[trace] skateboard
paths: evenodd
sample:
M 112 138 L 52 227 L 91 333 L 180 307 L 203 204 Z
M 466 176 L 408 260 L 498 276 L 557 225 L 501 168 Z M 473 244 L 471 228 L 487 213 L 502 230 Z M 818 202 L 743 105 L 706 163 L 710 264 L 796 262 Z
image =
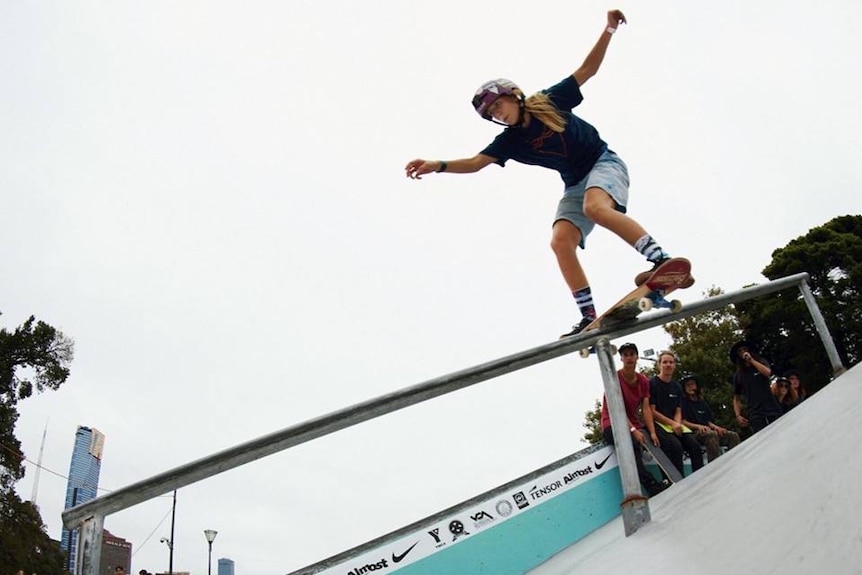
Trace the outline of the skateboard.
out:
M 656 464 L 664 474 L 672 483 L 676 483 L 682 480 L 683 478 L 680 472 L 672 463 L 659 446 L 655 446 L 648 438 L 643 445 L 645 449 L 650 455 Z
M 677 289 L 690 286 L 693 282 L 690 274 L 691 270 L 690 261 L 684 258 L 671 258 L 660 265 L 644 283 L 633 290 L 622 298 L 596 319 L 585 327 L 580 333 L 634 320 L 640 313 L 656 308 L 667 308 L 674 313 L 679 312 L 682 308 L 682 303 L 678 300 L 669 300 L 665 297 Z M 583 349 L 578 353 L 585 358 L 590 355 L 590 349 Z

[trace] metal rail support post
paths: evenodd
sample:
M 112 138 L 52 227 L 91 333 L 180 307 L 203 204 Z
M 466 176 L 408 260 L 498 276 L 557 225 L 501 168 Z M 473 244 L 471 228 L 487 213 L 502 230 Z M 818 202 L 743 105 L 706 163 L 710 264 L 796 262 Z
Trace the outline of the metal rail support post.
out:
M 99 570 L 103 533 L 104 516 L 100 515 L 95 515 L 83 520 L 78 530 L 78 543 L 75 575 L 99 575 Z
M 624 496 L 621 506 L 625 535 L 628 536 L 636 532 L 638 528 L 651 520 L 650 512 L 647 498 L 642 495 L 640 481 L 638 475 L 633 445 L 627 417 L 609 339 L 603 336 L 596 343 L 596 350 L 601 370 L 609 413 L 611 419 L 613 436 Z
M 799 289 L 811 316 L 814 322 L 815 327 L 825 348 L 828 357 L 832 366 L 833 376 L 837 376 L 847 370 L 842 363 L 836 347 L 827 326 L 809 286 L 806 280 L 799 281 Z

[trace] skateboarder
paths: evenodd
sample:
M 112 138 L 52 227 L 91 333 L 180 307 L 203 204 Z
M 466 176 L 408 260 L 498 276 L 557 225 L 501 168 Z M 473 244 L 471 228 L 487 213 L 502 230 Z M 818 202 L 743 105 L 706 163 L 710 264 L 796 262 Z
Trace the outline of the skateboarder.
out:
M 407 176 L 416 180 L 431 172 L 474 173 L 493 163 L 504 166 L 508 159 L 559 171 L 565 187 L 553 224 L 551 245 L 563 276 L 583 317 L 564 337 L 575 335 L 584 329 L 597 316 L 589 283 L 578 259 L 577 248 L 585 249 L 586 238 L 597 224 L 613 232 L 646 257 L 654 269 L 670 256 L 643 227 L 627 215 L 629 178 L 626 165 L 603 141 L 594 127 L 569 111 L 582 102 L 581 87 L 598 71 L 613 35 L 626 20 L 621 10 L 612 10 L 607 13 L 607 24 L 595 45 L 579 68 L 555 85 L 529 97 L 512 81 L 504 79 L 491 80 L 481 85 L 471 102 L 481 118 L 507 127 L 493 142 L 473 157 L 446 161 L 414 159 L 405 166 Z M 650 276 L 650 270 L 637 275 L 635 281 L 638 286 Z

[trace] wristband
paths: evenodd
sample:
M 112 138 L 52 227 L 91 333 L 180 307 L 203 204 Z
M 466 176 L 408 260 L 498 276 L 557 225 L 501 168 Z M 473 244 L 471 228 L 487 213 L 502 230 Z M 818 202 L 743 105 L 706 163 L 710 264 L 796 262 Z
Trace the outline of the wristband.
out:
M 617 31 L 617 28 L 616 28 L 609 26 L 606 29 L 607 32 L 612 35 Z
M 630 428 L 630 432 L 633 433 L 638 429 L 634 426 L 631 426 Z
M 440 166 L 437 172 L 445 172 L 447 168 L 447 163 L 444 161 L 440 161 Z

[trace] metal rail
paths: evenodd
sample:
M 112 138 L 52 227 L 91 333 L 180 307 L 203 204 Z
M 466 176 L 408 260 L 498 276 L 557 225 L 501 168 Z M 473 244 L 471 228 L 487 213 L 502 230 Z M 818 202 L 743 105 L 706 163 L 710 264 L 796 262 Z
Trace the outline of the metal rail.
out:
M 471 386 L 481 382 L 593 346 L 600 340 L 620 337 L 763 295 L 798 286 L 815 319 L 815 323 L 836 373 L 843 371 L 837 351 L 807 286 L 808 273 L 801 273 L 730 293 L 687 304 L 682 311 L 675 313 L 663 310 L 618 326 L 611 326 L 536 347 L 414 385 L 257 438 L 140 481 L 64 511 L 62 517 L 64 526 L 72 530 L 88 520 L 96 520 L 96 529 L 79 529 L 79 536 L 101 537 L 101 522 L 108 515 L 272 454 L 415 404 Z M 96 575 L 97 571 L 79 572 L 85 575 Z M 96 547 L 92 552 L 100 553 Z

